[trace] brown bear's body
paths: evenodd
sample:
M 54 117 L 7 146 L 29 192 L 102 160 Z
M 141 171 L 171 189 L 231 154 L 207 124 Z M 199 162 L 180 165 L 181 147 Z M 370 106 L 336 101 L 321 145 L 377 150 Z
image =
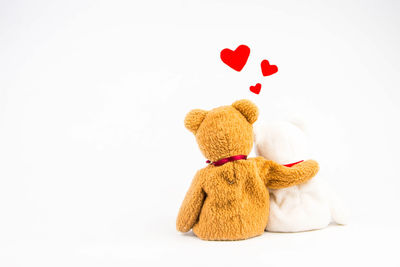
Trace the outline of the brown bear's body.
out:
M 193 228 L 193 232 L 201 239 L 210 240 L 238 240 L 253 237 L 263 233 L 268 221 L 269 211 L 269 193 L 267 187 L 274 188 L 282 188 L 302 183 L 312 178 L 318 171 L 318 164 L 311 160 L 298 164 L 291 168 L 280 165 L 272 161 L 268 161 L 261 157 L 232 161 L 219 166 L 210 165 L 203 169 L 199 170 L 193 180 L 180 209 L 177 220 L 177 230 L 186 232 Z M 207 158 L 213 162 L 237 155 L 249 155 L 253 144 L 252 124 L 258 117 L 258 108 L 248 100 L 242 100 L 236 102 L 231 106 L 217 108 L 208 112 L 201 110 L 192 110 L 185 119 L 185 126 L 195 134 L 200 149 Z
M 265 184 L 257 173 L 255 160 L 238 160 L 240 161 L 231 162 L 219 167 L 210 166 L 198 172 L 201 188 L 207 193 L 207 197 L 204 202 L 202 208 L 198 221 L 193 227 L 193 232 L 202 239 L 211 240 L 233 240 L 244 239 L 262 234 L 268 218 L 269 212 L 269 195 Z

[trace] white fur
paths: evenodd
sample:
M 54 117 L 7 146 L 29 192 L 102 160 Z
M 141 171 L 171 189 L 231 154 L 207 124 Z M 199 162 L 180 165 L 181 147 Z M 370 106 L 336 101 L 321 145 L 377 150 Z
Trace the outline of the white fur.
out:
M 328 187 L 323 183 L 320 171 L 313 179 L 304 184 L 287 188 L 274 190 L 270 190 L 270 216 L 266 230 L 277 232 L 294 232 L 325 228 L 330 223 L 332 218 L 339 224 L 346 224 L 346 216 L 337 198 L 332 195 Z M 279 122 L 271 122 L 257 125 L 255 129 L 255 143 L 257 155 L 281 164 L 288 164 L 303 160 L 309 159 L 309 147 L 306 136 L 304 132 L 304 123 L 293 123 L 281 121 Z

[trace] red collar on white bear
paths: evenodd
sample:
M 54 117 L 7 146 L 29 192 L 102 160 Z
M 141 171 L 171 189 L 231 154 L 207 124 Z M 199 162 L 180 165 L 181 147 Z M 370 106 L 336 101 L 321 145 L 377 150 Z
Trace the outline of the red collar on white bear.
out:
M 288 164 L 285 164 L 282 166 L 291 167 L 295 165 L 304 161 L 305 160 L 302 160 L 300 161 Z
M 247 155 L 235 155 L 237 156 L 233 156 L 226 158 L 221 159 L 215 162 L 211 162 L 210 160 L 207 160 L 206 163 L 211 164 L 215 166 L 220 166 L 225 164 L 226 163 L 235 161 L 244 159 L 245 160 L 247 159 Z

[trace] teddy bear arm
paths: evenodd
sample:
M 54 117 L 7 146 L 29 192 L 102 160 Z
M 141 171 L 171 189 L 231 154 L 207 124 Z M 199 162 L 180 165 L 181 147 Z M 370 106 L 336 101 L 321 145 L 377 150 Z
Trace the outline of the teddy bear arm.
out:
M 313 160 L 308 160 L 301 163 L 295 165 L 291 167 L 286 167 L 275 162 L 271 162 L 270 168 L 268 174 L 269 178 L 268 180 L 267 187 L 274 189 L 278 189 L 292 186 L 304 183 L 311 179 L 317 174 L 319 170 L 319 166 L 317 162 Z
M 251 160 L 255 162 L 260 176 L 264 183 L 267 184 L 268 182 L 268 175 L 270 167 L 269 161 L 262 157 L 254 157 L 256 158 L 249 159 L 247 160 Z
M 198 173 L 193 180 L 191 185 L 187 193 L 180 208 L 176 222 L 176 227 L 178 231 L 183 232 L 187 232 L 193 227 L 197 220 L 201 210 L 205 197 L 205 193 L 201 186 L 200 181 L 201 177 Z

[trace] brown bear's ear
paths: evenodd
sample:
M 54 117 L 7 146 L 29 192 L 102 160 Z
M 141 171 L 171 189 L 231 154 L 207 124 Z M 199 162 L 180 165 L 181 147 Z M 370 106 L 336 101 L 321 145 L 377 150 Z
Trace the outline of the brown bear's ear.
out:
M 207 113 L 208 112 L 200 109 L 196 109 L 191 111 L 186 115 L 184 122 L 186 128 L 194 134 L 196 134 L 197 131 L 200 125 L 204 119 Z
M 247 120 L 250 124 L 252 124 L 257 120 L 259 113 L 257 106 L 252 102 L 250 100 L 242 99 L 244 100 L 239 100 L 233 103 L 232 106 L 240 112 Z

